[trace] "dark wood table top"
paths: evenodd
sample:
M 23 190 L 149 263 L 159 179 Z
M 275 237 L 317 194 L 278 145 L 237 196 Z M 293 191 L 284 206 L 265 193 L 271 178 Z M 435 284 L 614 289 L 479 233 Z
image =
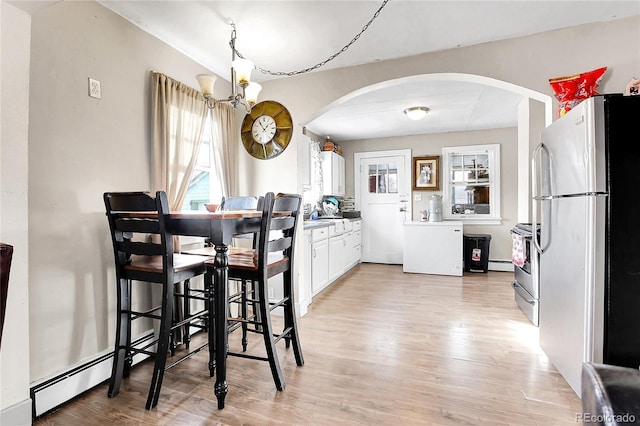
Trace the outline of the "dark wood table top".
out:
M 249 218 L 262 217 L 262 211 L 252 210 L 233 210 L 212 212 L 199 210 L 197 211 L 185 210 L 187 211 L 176 211 L 168 213 L 171 219 L 191 219 L 206 220 L 219 219 L 221 220 L 226 219 Z M 149 211 L 147 212 L 125 212 L 118 214 L 123 217 L 138 218 L 153 218 L 157 217 L 157 212 L 153 211 Z

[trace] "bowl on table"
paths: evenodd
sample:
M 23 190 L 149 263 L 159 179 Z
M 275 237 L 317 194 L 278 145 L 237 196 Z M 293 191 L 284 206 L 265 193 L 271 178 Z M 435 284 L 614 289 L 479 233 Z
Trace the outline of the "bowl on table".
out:
M 215 212 L 217 210 L 218 206 L 218 204 L 204 204 L 207 211 L 211 212 Z

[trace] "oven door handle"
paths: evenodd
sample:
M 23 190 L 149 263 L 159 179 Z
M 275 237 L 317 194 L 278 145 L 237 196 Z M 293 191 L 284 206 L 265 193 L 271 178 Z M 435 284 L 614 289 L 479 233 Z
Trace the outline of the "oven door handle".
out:
M 531 298 L 529 294 L 517 281 L 513 281 L 512 286 L 516 292 L 520 295 L 525 302 L 531 305 L 535 305 L 535 300 Z

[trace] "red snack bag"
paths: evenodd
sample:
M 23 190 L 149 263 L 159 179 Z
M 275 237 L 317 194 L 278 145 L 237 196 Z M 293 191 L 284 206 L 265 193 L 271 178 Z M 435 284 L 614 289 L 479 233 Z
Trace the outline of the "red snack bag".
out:
M 597 94 L 597 86 L 607 69 L 607 67 L 603 67 L 595 70 L 575 75 L 555 78 L 548 80 L 554 92 L 555 97 L 559 102 L 559 116 L 564 115 L 583 100 Z

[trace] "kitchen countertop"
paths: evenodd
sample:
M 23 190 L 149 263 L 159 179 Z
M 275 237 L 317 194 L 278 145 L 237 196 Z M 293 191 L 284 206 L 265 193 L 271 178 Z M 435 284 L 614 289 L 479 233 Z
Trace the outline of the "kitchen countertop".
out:
M 305 230 L 310 229 L 315 229 L 323 227 L 328 227 L 332 222 L 329 220 L 305 220 L 303 225 Z
M 316 220 L 304 220 L 303 224 L 304 230 L 321 228 L 330 226 L 338 219 L 324 219 L 320 218 Z M 355 221 L 362 220 L 362 218 L 348 218 L 347 220 L 351 221 Z

